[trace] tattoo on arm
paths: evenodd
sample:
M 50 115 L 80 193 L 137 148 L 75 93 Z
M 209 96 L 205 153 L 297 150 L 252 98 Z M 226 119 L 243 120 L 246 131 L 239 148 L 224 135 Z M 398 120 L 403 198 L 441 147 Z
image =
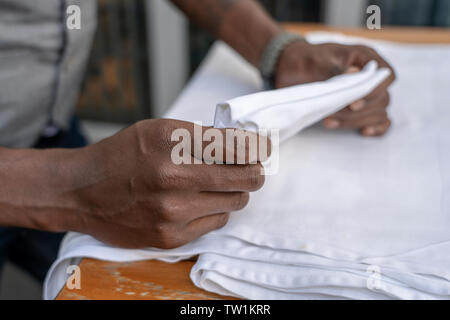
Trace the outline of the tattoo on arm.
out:
M 186 14 L 193 22 L 217 36 L 219 32 L 223 18 L 230 8 L 232 8 L 235 3 L 243 0 L 172 0 L 172 2 Z

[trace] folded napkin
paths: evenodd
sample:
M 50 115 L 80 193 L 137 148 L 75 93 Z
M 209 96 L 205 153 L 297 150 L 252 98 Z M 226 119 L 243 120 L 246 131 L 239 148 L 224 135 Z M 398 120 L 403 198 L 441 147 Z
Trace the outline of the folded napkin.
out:
M 376 61 L 370 61 L 361 72 L 336 76 L 326 81 L 312 83 L 293 86 L 286 88 L 256 93 L 235 98 L 217 105 L 214 124 L 215 128 L 238 128 L 257 132 L 260 129 L 280 129 L 279 136 L 281 142 L 309 126 L 357 100 L 366 96 L 385 80 L 390 74 L 390 70 L 386 68 L 378 69 Z
M 385 137 L 365 139 L 355 132 L 327 130 L 318 125 L 307 128 L 297 135 L 293 133 L 319 119 L 316 115 L 310 121 L 286 120 L 274 126 L 263 117 L 255 116 L 255 103 L 248 104 L 252 112 L 236 118 L 239 104 L 228 103 L 229 116 L 217 117 L 237 122 L 236 126 L 257 128 L 263 126 L 279 128 L 287 140 L 280 146 L 279 173 L 267 177 L 264 187 L 252 195 L 248 207 L 232 214 L 229 223 L 223 228 L 208 234 L 182 247 L 170 250 L 155 249 L 133 250 L 114 248 L 85 235 L 69 233 L 63 241 L 58 258 L 48 273 L 44 287 L 44 298 L 53 299 L 64 285 L 67 278 L 67 267 L 85 257 L 116 261 L 130 261 L 157 259 L 173 262 L 200 254 L 190 277 L 197 286 L 213 292 L 252 299 L 430 299 L 450 297 L 450 125 L 449 90 L 450 46 L 430 45 L 402 45 L 320 33 L 308 35 L 308 40 L 314 42 L 364 43 L 373 46 L 394 65 L 399 79 L 392 88 L 392 106 L 388 109 L 394 124 Z M 258 73 L 224 43 L 217 43 L 166 117 L 212 124 L 215 103 L 256 92 L 262 88 Z M 338 104 L 324 100 L 322 114 L 326 114 Z M 369 65 L 361 74 L 371 73 L 370 80 L 380 73 Z M 295 129 L 288 128 L 287 123 L 294 124 Z M 256 96 L 247 99 L 257 101 Z

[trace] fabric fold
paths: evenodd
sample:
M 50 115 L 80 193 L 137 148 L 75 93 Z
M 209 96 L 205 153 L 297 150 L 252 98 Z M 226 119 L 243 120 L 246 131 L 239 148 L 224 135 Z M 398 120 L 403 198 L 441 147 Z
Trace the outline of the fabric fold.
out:
M 235 98 L 223 103 L 219 103 L 216 108 L 214 124 L 215 128 L 237 128 L 255 131 L 262 129 L 280 129 L 280 143 L 305 128 L 345 107 L 353 102 L 366 96 L 385 80 L 391 73 L 389 69 L 385 68 L 378 69 L 376 61 L 370 61 L 360 72 L 336 76 L 326 81 L 298 85 L 286 88 L 257 93 Z

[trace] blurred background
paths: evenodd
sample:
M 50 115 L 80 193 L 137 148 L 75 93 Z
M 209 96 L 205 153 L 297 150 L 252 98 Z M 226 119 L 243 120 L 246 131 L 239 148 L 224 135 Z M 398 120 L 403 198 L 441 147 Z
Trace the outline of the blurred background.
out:
M 77 107 L 77 113 L 82 119 L 83 126 L 91 142 L 95 142 L 138 120 L 151 117 L 161 117 L 176 98 L 190 77 L 204 58 L 214 40 L 211 36 L 189 23 L 179 11 L 167 0 L 98 0 L 99 5 L 98 18 L 98 28 L 88 68 Z M 312 22 L 330 25 L 354 27 L 363 26 L 367 15 L 365 11 L 368 5 L 375 4 L 381 7 L 382 28 L 388 25 L 413 26 L 450 27 L 450 0 L 259 0 L 262 4 L 279 22 Z M 0 299 L 39 299 L 41 295 L 40 285 L 12 265 L 7 265 L 0 284 Z
M 81 97 L 78 106 L 78 112 L 84 118 L 95 120 L 129 123 L 145 117 L 160 117 L 174 100 L 189 78 L 201 62 L 214 40 L 211 36 L 189 23 L 178 10 L 173 7 L 168 0 L 100 0 L 99 5 L 99 27 Z M 382 25 L 425 26 L 450 26 L 450 1 L 445 0 L 259 0 L 278 21 L 314 22 L 340 26 L 362 26 L 367 16 L 365 12 L 368 5 L 377 4 L 381 9 Z

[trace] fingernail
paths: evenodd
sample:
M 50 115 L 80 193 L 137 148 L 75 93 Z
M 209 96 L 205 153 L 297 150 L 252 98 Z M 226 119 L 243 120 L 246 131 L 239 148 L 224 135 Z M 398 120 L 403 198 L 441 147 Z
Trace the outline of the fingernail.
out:
M 359 110 L 363 109 L 364 105 L 365 105 L 365 101 L 363 100 L 359 100 L 357 101 L 356 101 L 351 104 L 350 105 L 350 109 L 353 111 L 361 111 Z
M 360 69 L 358 67 L 354 66 L 349 66 L 351 67 L 347 68 L 346 73 L 355 73 L 360 71 Z
M 327 127 L 329 129 L 335 129 L 339 127 L 340 123 L 339 121 L 335 119 L 331 119 L 329 118 L 330 119 L 325 119 L 324 123 L 325 127 Z
M 363 130 L 363 134 L 367 136 L 372 136 L 376 133 L 376 129 L 373 127 L 367 127 Z

